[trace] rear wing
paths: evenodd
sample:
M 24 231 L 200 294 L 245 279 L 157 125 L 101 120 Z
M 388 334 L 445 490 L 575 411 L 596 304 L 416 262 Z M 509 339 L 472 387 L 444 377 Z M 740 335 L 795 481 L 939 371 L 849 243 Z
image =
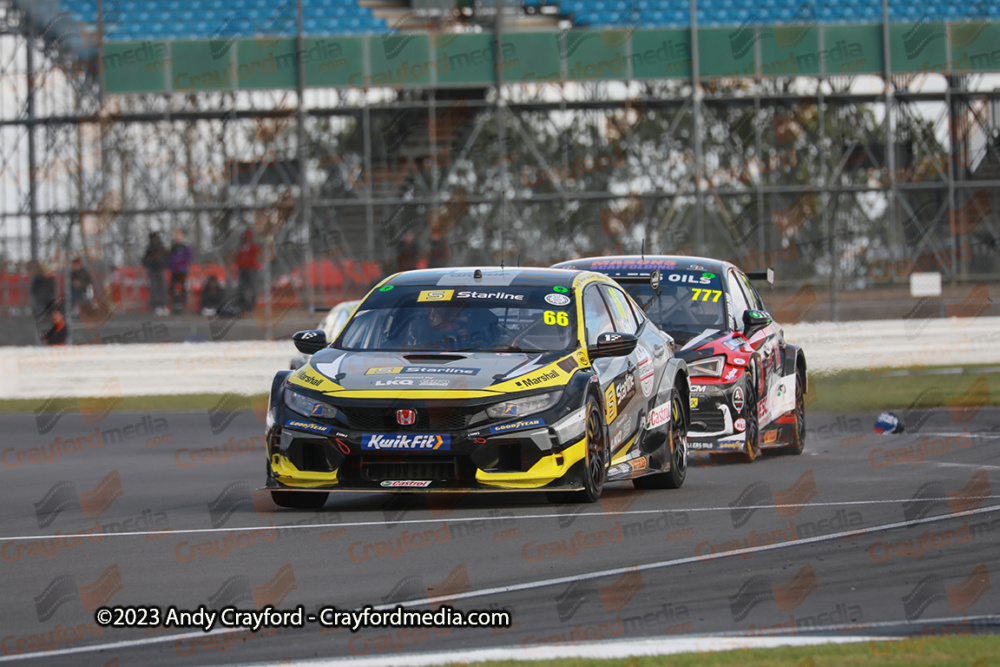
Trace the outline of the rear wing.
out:
M 746 272 L 747 278 L 751 280 L 764 280 L 773 288 L 775 275 L 773 268 L 768 268 L 764 271 L 750 272 Z

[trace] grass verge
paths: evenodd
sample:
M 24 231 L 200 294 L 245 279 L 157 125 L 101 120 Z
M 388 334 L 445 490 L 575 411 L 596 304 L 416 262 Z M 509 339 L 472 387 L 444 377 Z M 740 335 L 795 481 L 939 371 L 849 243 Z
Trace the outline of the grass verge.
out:
M 919 374 L 901 376 L 868 371 L 815 376 L 810 378 L 810 390 L 806 398 L 807 410 L 830 412 L 851 412 L 909 408 L 936 408 L 945 407 L 955 410 L 973 410 L 981 407 L 1000 405 L 1000 373 L 995 372 L 996 366 L 988 367 L 962 366 L 962 373 L 933 373 L 934 369 L 925 369 Z
M 220 403 L 226 395 L 211 393 L 201 394 L 130 396 L 121 397 L 109 396 L 92 398 L 8 399 L 0 400 L 0 413 L 30 413 L 40 410 L 51 413 L 73 411 L 92 411 L 112 409 L 118 411 L 138 411 L 153 412 L 194 410 L 205 411 L 218 407 L 222 409 L 240 409 L 240 405 L 220 407 Z M 253 407 L 266 408 L 267 394 L 261 394 L 244 398 L 240 397 L 238 401 L 247 409 Z
M 827 412 L 854 412 L 909 408 L 941 408 L 973 410 L 980 407 L 1000 405 L 1000 372 L 994 372 L 997 367 L 962 367 L 962 373 L 933 374 L 933 369 L 924 369 L 923 374 L 902 376 L 870 371 L 810 376 L 810 392 L 806 396 L 807 410 Z M 101 408 L 128 411 L 170 411 L 183 410 L 238 409 L 239 405 L 220 406 L 225 394 L 204 393 L 198 394 L 79 398 L 0 399 L 0 413 L 30 413 L 43 409 L 47 412 L 72 411 Z M 243 405 L 260 409 L 266 405 L 267 394 L 250 395 Z
M 692 653 L 619 659 L 563 659 L 543 661 L 498 661 L 474 663 L 483 667 L 890 667 L 987 667 L 994 664 L 1000 651 L 1000 635 L 945 636 L 929 635 L 904 638 L 899 642 L 865 641 L 848 644 L 828 644 L 800 647 L 785 647 L 770 649 L 745 649 L 711 653 Z

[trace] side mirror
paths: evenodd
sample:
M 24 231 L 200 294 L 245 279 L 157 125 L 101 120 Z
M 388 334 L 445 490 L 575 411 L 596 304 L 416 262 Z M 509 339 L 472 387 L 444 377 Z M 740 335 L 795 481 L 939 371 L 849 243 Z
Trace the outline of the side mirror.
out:
M 772 323 L 771 317 L 764 311 L 750 309 L 745 311 L 743 315 L 743 333 L 748 339 L 758 331 L 768 326 Z
M 292 337 L 292 341 L 297 349 L 304 354 L 311 355 L 327 347 L 328 343 L 324 330 L 308 330 L 296 332 Z
M 588 349 L 589 358 L 614 357 L 626 356 L 633 352 L 637 345 L 638 340 L 635 335 L 626 333 L 611 332 L 599 334 L 596 346 L 593 346 Z
M 655 294 L 659 295 L 661 291 L 660 289 L 661 283 L 661 274 L 659 269 L 654 269 L 650 275 L 649 284 L 651 289 Z

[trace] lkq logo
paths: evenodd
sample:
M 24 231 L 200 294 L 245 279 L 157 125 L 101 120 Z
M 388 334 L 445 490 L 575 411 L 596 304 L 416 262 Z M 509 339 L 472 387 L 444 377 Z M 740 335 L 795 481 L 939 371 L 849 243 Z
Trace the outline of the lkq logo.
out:
M 774 585 L 768 575 L 758 575 L 746 580 L 737 592 L 729 598 L 731 614 L 734 622 L 739 622 L 745 619 L 755 607 L 764 602 L 773 601 L 779 611 L 790 611 L 800 606 L 811 593 L 818 589 L 817 578 L 812 564 L 807 564 L 800 569 L 787 584 Z
M 904 613 L 908 621 L 914 621 L 922 617 L 928 608 L 939 601 L 947 601 L 952 612 L 963 612 L 972 608 L 985 592 L 992 589 L 987 564 L 980 564 L 973 569 L 971 573 L 954 586 L 946 585 L 944 577 L 937 574 L 932 574 L 920 580 L 912 590 L 902 598 Z
M 614 612 L 623 609 L 643 588 L 641 572 L 631 568 L 609 586 L 598 586 L 594 580 L 574 581 L 554 598 L 559 621 L 564 623 L 572 619 L 581 608 L 592 602 L 599 602 L 604 612 Z
M 991 489 L 987 473 L 984 469 L 974 473 L 969 482 L 962 488 L 954 492 L 946 492 L 944 483 L 940 481 L 927 482 L 920 487 L 909 500 L 902 505 L 904 519 L 909 522 L 920 520 L 935 511 L 944 509 L 953 515 L 960 514 L 978 508 L 982 501 L 991 495 Z
M 775 507 L 778 517 L 790 517 L 799 513 L 804 505 L 817 495 L 817 488 L 812 470 L 806 470 L 786 491 L 772 492 L 769 483 L 760 481 L 750 484 L 742 491 L 734 502 L 729 504 L 733 528 L 739 528 L 746 524 L 756 511 L 764 507 Z
M 276 607 L 282 603 L 289 594 L 297 588 L 294 572 L 291 564 L 285 564 L 279 568 L 276 574 L 268 581 L 258 586 L 253 586 L 249 575 L 236 575 L 227 579 L 217 591 L 208 597 L 209 606 L 213 609 L 220 609 L 230 606 L 245 608 L 247 602 L 258 609 L 262 609 L 269 605 Z
M 124 588 L 118 563 L 113 564 L 100 574 L 94 583 L 80 586 L 73 575 L 61 575 L 52 580 L 39 595 L 34 598 L 36 613 L 39 622 L 44 622 L 53 617 L 60 607 L 67 603 L 76 601 L 80 603 L 84 611 L 93 611 L 107 604 L 115 594 Z
M 69 509 L 80 509 L 84 517 L 93 518 L 104 514 L 115 500 L 124 494 L 118 470 L 112 470 L 100 481 L 94 489 L 79 493 L 73 481 L 62 481 L 50 488 L 38 502 L 34 503 L 36 518 L 39 528 L 45 528 L 52 524 L 60 513 Z

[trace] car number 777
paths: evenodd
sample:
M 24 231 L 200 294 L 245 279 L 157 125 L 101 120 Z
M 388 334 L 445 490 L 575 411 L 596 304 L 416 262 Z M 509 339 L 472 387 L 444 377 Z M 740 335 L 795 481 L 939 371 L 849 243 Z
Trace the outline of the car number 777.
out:
M 693 294 L 692 301 L 698 301 L 700 295 L 703 295 L 701 299 L 703 301 L 709 301 L 709 297 L 714 296 L 712 299 L 713 303 L 717 302 L 721 295 L 721 290 L 697 289 L 692 289 Z

